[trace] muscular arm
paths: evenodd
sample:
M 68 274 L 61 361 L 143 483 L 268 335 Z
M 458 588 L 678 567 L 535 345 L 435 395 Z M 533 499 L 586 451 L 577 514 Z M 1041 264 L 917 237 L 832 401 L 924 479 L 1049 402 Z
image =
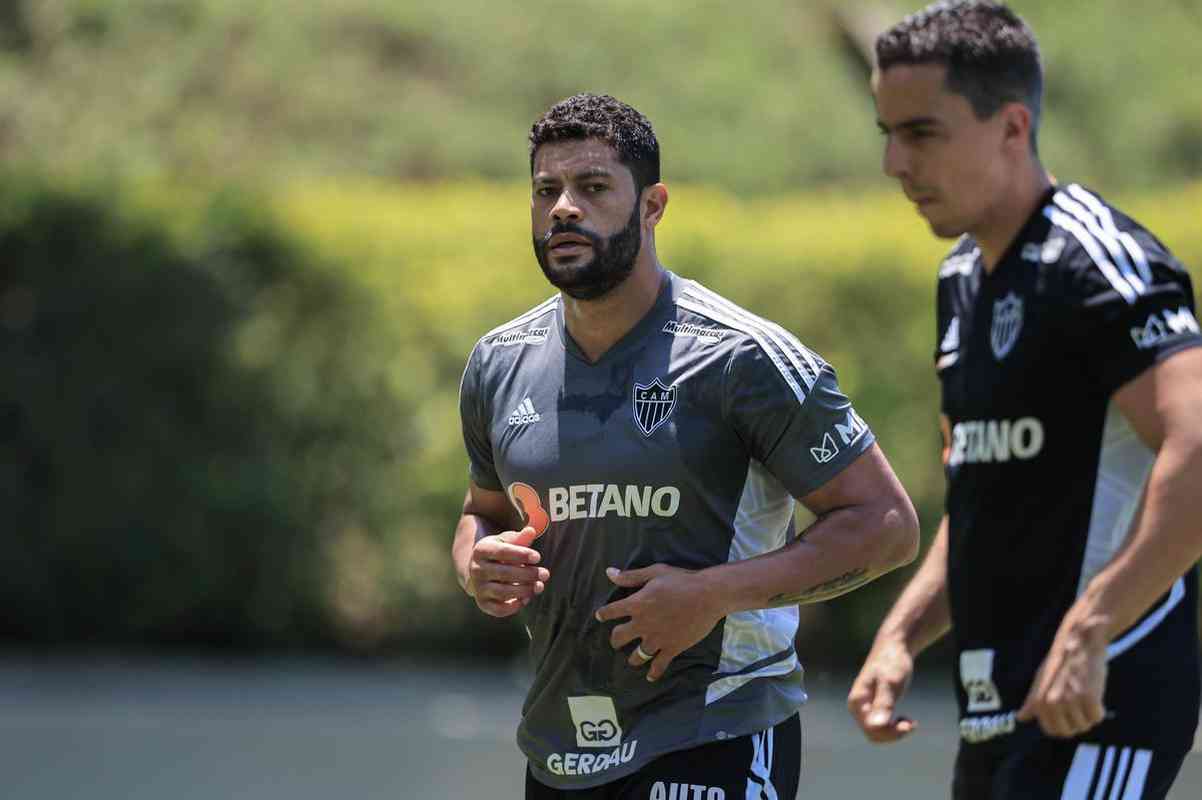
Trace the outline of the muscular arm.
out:
M 1108 644 L 1115 636 L 1136 622 L 1202 554 L 1202 525 L 1198 521 L 1195 504 L 1202 493 L 1202 348 L 1194 347 L 1171 356 L 1147 370 L 1115 392 L 1114 401 L 1141 439 L 1157 454 L 1151 470 L 1142 507 L 1125 542 L 1110 562 L 1092 579 L 1064 617 L 1049 652 L 1037 674 L 1018 719 L 1037 719 L 1043 731 L 1054 736 L 1074 736 L 1102 721 Z
M 1141 514 L 1137 516 L 1128 539 L 1109 564 L 1094 577 L 1066 617 L 1080 618 L 1095 617 L 1105 619 L 1105 637 L 1108 641 L 1130 626 L 1202 555 L 1202 527 L 1195 506 L 1202 495 L 1202 348 L 1195 347 L 1168 358 L 1121 388 L 1113 399 L 1144 443 L 1157 454 L 1149 479 Z
M 887 572 L 913 560 L 917 551 L 918 520 L 910 501 L 880 449 L 875 445 L 823 487 L 802 498 L 802 502 L 818 519 L 797 539 L 775 552 L 712 567 L 700 572 L 708 594 L 721 600 L 720 611 L 723 616 L 741 610 L 823 601 L 849 592 Z
M 598 621 L 629 619 L 613 628 L 610 640 L 615 649 L 625 648 L 637 640 L 644 653 L 655 654 L 647 673 L 648 680 L 658 680 L 674 657 L 701 639 L 725 616 L 738 611 L 801 602 L 813 602 L 844 593 L 914 558 L 917 544 L 917 519 L 911 503 L 878 447 L 874 446 L 820 489 L 802 499 L 819 518 L 803 535 L 775 552 L 694 571 L 659 564 L 623 572 L 611 568 L 610 579 L 619 586 L 639 589 L 635 593 L 601 607 L 596 614 Z M 643 665 L 637 651 L 630 656 L 632 667 Z

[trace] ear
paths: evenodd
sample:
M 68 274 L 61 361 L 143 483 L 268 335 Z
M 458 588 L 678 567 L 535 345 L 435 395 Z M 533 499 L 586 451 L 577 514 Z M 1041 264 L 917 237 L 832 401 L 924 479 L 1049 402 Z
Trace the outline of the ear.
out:
M 1024 104 L 1017 102 L 1011 102 L 1005 104 L 1000 111 L 1003 119 L 1003 140 L 1007 149 L 1013 149 L 1020 152 L 1027 152 L 1030 148 L 1030 137 L 1033 121 L 1031 110 Z
M 667 187 L 661 182 L 644 188 L 641 200 L 643 208 L 643 216 L 644 222 L 654 227 L 662 220 L 668 203 L 669 195 Z

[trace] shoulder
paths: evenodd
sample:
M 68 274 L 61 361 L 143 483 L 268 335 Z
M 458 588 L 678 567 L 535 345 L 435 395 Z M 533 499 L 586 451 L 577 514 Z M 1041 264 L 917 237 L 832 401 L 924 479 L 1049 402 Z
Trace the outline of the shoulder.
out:
M 484 357 L 498 351 L 504 351 L 524 345 L 536 345 L 544 343 L 550 336 L 561 298 L 556 294 L 545 301 L 503 324 L 496 327 L 484 334 L 477 342 L 473 350 L 473 355 Z
M 972 274 L 980 252 L 975 240 L 967 234 L 960 237 L 956 244 L 940 264 L 938 275 L 940 281 L 968 276 Z
M 822 358 L 781 325 L 757 315 L 694 281 L 681 279 L 681 288 L 675 299 L 678 335 L 719 336 L 729 359 L 729 368 L 741 378 L 782 380 L 801 401 L 815 383 L 826 365 Z
M 1070 183 L 1059 188 L 1041 212 L 1052 224 L 1043 252 L 1043 262 L 1054 265 L 1062 274 L 1067 293 L 1102 301 L 1110 298 L 1134 304 L 1143 296 L 1163 290 L 1184 290 L 1190 295 L 1188 274 L 1168 249 L 1150 231 L 1094 192 L 1078 184 Z

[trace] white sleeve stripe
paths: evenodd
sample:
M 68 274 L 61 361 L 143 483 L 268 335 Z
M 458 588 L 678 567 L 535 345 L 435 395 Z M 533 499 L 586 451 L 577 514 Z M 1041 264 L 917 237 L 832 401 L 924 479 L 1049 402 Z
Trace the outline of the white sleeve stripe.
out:
M 1134 289 L 1122 278 L 1089 232 L 1068 215 L 1048 205 L 1044 210 L 1044 214 L 1055 224 L 1073 235 L 1081 244 L 1099 269 L 1118 293 L 1130 304 L 1134 304 L 1138 295 Z
M 1143 249 L 1134 238 L 1128 232 L 1122 231 L 1118 235 L 1120 240 L 1131 255 L 1135 263 L 1137 269 L 1146 283 L 1151 284 L 1154 280 L 1152 274 L 1146 255 Z
M 1078 220 L 1106 249 L 1124 277 L 1136 292 L 1141 294 L 1146 291 L 1146 286 L 1133 270 L 1128 259 L 1127 254 L 1114 232 L 1104 229 L 1085 207 L 1069 198 L 1063 193 L 1057 193 L 1054 197 L 1054 202 Z
M 777 324 L 749 312 L 692 280 L 685 293 L 697 301 L 724 309 L 729 313 L 744 320 L 749 324 L 762 328 L 782 350 L 802 375 L 807 387 L 811 389 L 819 374 L 820 369 L 806 348 L 790 333 Z M 806 363 L 808 370 L 797 359 L 798 354 Z
M 1174 608 L 1181 602 L 1185 595 L 1185 587 L 1183 578 L 1178 578 L 1171 587 L 1168 598 L 1163 604 L 1145 617 L 1142 622 L 1119 639 L 1111 643 L 1107 648 L 1107 660 L 1115 658 L 1128 650 L 1144 638 L 1161 623 Z
M 1087 795 L 1098 759 L 1099 749 L 1098 745 L 1081 744 L 1076 747 L 1073 759 L 1064 784 L 1060 800 L 1088 800 Z
M 812 388 L 820 370 L 805 347 L 789 333 L 779 326 L 763 318 L 756 316 L 694 281 L 686 293 L 696 301 L 723 309 L 732 315 L 744 320 L 750 325 L 758 327 L 772 339 L 798 370 L 808 388 Z M 809 370 L 798 361 L 798 356 L 805 360 Z
M 1147 776 L 1149 771 L 1152 758 L 1152 750 L 1141 749 L 1136 751 L 1132 763 L 1130 772 L 1125 790 L 1122 796 L 1123 800 L 1141 800 Z
M 696 292 L 691 289 L 685 292 L 684 296 L 707 307 L 711 308 L 716 312 L 720 311 L 742 321 L 745 325 L 758 331 L 766 336 L 789 361 L 808 391 L 812 388 L 819 375 L 819 369 L 804 347 L 790 334 L 779 327 L 745 311 L 728 301 L 712 302 L 721 298 L 709 291 Z
M 773 345 L 762 337 L 760 332 L 743 322 L 727 315 L 718 310 L 698 304 L 683 295 L 676 300 L 678 306 L 721 323 L 733 329 L 738 330 L 752 336 L 760 347 L 769 357 L 793 392 L 799 404 L 804 403 L 806 395 L 797 381 L 796 371 L 783 361 Z
M 1136 240 L 1128 232 L 1120 231 L 1114 221 L 1113 214 L 1100 199 L 1077 184 L 1070 184 L 1066 190 L 1084 204 L 1096 215 L 1106 229 L 1124 245 L 1134 262 L 1136 267 L 1144 281 L 1151 284 L 1153 280 L 1146 255 Z
M 509 321 L 487 332 L 481 339 L 484 340 L 509 329 L 523 325 L 544 314 L 555 307 L 559 301 L 559 295 L 557 294 L 547 300 L 516 318 Z

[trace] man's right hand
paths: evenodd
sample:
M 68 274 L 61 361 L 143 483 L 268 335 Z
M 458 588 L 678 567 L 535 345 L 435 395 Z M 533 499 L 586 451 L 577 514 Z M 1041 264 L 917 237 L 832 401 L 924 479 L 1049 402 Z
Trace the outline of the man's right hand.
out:
M 869 740 L 875 743 L 890 743 L 905 737 L 918 725 L 908 718 L 895 716 L 896 705 L 909 687 L 913 672 L 913 657 L 902 642 L 888 641 L 875 644 L 853 684 L 847 700 L 848 710 Z
M 551 577 L 548 569 L 537 566 L 542 554 L 529 547 L 538 536 L 533 527 L 528 526 L 519 531 L 507 531 L 481 538 L 472 550 L 465 591 L 473 597 L 481 610 L 494 617 L 507 617 L 516 613 L 545 589 L 545 582 Z

